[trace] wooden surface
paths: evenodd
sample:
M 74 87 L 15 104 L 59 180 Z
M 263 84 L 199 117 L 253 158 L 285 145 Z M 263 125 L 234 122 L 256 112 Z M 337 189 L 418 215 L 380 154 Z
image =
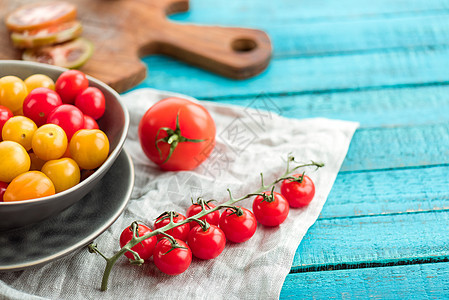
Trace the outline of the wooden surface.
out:
M 170 22 L 165 15 L 188 10 L 190 1 L 184 0 L 66 0 L 75 4 L 78 9 L 78 18 L 82 22 L 84 29 L 82 36 L 93 42 L 95 48 L 93 56 L 81 70 L 105 82 L 120 92 L 126 91 L 142 81 L 147 74 L 145 66 L 138 57 L 156 53 L 168 55 L 230 78 L 243 79 L 254 76 L 264 70 L 268 64 L 271 56 L 271 43 L 267 34 L 259 30 L 236 27 L 204 26 L 188 24 L 181 24 Z M 20 59 L 21 51 L 14 49 L 9 39 L 9 34 L 3 24 L 0 28 L 0 59 Z M 0 0 L 0 19 L 3 21 L 5 15 L 24 4 L 37 1 L 25 0 Z
M 191 12 L 172 16 L 178 22 L 261 28 L 271 36 L 274 50 L 272 63 L 261 75 L 245 81 L 229 80 L 162 56 L 145 57 L 144 61 L 150 70 L 150 75 L 139 87 L 150 87 L 184 93 L 203 99 L 246 106 L 260 93 L 264 93 L 273 100 L 285 116 L 294 118 L 327 117 L 361 122 L 361 126 L 355 135 L 344 163 L 319 219 L 309 230 L 298 249 L 292 267 L 280 295 L 280 299 L 368 299 L 440 299 L 449 297 L 449 133 L 449 1 L 437 0 L 394 1 L 386 0 L 341 0 L 337 1 L 295 0 L 266 1 L 252 0 L 241 1 L 235 0 L 191 0 Z

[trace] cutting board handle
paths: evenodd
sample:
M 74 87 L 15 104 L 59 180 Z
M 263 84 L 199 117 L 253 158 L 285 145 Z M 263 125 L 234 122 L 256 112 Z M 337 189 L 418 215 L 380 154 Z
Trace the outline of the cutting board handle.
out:
M 264 70 L 268 64 L 271 56 L 272 49 L 270 40 L 268 36 L 265 32 L 253 29 L 213 26 L 185 25 L 171 22 L 167 22 L 158 33 L 156 39 L 153 39 L 152 47 L 142 47 L 142 49 L 152 49 L 146 53 L 140 53 L 143 55 L 152 54 L 150 52 L 168 55 L 219 74 L 236 79 L 242 79 L 254 76 Z

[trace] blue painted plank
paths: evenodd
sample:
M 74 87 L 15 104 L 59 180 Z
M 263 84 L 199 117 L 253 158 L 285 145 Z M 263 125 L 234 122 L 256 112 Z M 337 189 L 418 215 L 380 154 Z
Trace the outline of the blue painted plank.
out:
M 429 0 L 399 1 L 379 0 L 375 1 L 365 0 L 350 0 L 330 1 L 326 0 L 306 1 L 290 0 L 268 1 L 262 2 L 255 0 L 247 0 L 243 1 L 233 0 L 217 0 L 212 2 L 205 0 L 190 0 L 191 8 L 189 12 L 172 16 L 172 20 L 210 24 L 233 25 L 243 24 L 243 25 L 264 23 L 280 23 L 315 22 L 326 21 L 332 19 L 364 19 L 371 16 L 384 16 L 411 15 L 435 13 L 448 10 L 449 4 L 447 0 Z
M 340 91 L 422 84 L 447 84 L 449 80 L 449 59 L 449 49 L 430 50 L 372 53 L 335 56 L 300 58 L 285 58 L 272 60 L 266 71 L 254 78 L 238 81 L 221 77 L 171 59 L 159 56 L 147 57 L 143 60 L 149 67 L 149 75 L 139 87 L 149 87 L 183 93 L 202 99 L 212 99 L 226 97 L 237 97 L 243 95 L 257 95 L 263 92 L 270 94 L 288 94 L 326 92 L 336 92 Z
M 414 166 L 433 165 L 445 164 L 449 163 L 449 123 L 445 123 L 419 126 L 384 128 L 374 128 L 357 130 L 353 137 L 346 157 L 341 168 L 341 171 L 388 169 Z
M 437 167 L 387 170 L 383 171 L 361 172 L 343 172 L 339 173 L 320 216 L 321 219 L 339 218 L 387 214 L 405 214 L 415 212 L 449 210 L 449 166 L 435 166 Z
M 353 270 L 347 270 L 290 274 L 286 278 L 280 295 L 280 299 L 444 299 L 448 297 L 449 293 L 449 263 L 430 263 L 428 264 L 372 268 L 368 268 Z
M 435 16 L 417 16 L 404 18 L 386 19 L 381 18 L 372 20 L 366 19 L 358 21 L 348 19 L 337 22 L 329 22 L 293 25 L 273 25 L 265 22 L 260 28 L 265 30 L 271 38 L 274 48 L 274 57 L 280 57 L 289 56 L 293 57 L 306 56 L 333 55 L 348 52 L 362 52 L 386 50 L 395 50 L 427 47 L 448 46 L 447 37 L 449 33 L 449 21 L 448 14 Z
M 421 259 L 449 257 L 449 237 L 447 233 L 449 229 L 449 210 L 429 213 L 419 213 L 331 219 L 319 219 L 309 230 L 297 250 L 292 267 L 293 271 L 327 268 L 331 265 L 334 269 L 341 265 L 357 267 L 362 264 L 379 263 L 379 264 L 395 262 L 409 264 Z
M 262 99 L 268 105 L 264 105 L 267 109 L 279 112 L 282 116 L 290 118 L 305 118 L 322 117 L 360 122 L 361 128 L 372 127 L 387 127 L 410 125 L 420 125 L 447 122 L 449 118 L 449 86 L 430 86 L 430 87 L 386 89 L 332 93 L 280 96 L 266 96 Z M 260 100 L 254 101 L 255 97 L 248 98 L 218 99 L 213 101 L 225 104 L 232 104 L 246 107 L 260 105 Z
M 271 22 L 267 22 L 266 15 L 256 15 L 256 19 L 241 15 L 239 19 L 235 20 L 237 26 L 260 28 L 268 33 L 274 46 L 274 57 L 293 56 L 330 55 L 343 52 L 378 51 L 384 49 L 398 49 L 418 47 L 431 47 L 448 45 L 449 24 L 448 11 L 434 15 L 416 15 L 392 18 L 378 17 L 364 18 L 359 20 L 351 18 L 347 18 L 339 20 L 326 20 L 316 23 L 305 23 L 300 19 L 294 19 L 289 22 L 280 17 L 276 18 Z M 219 22 L 237 17 L 235 13 L 223 15 L 224 20 L 220 18 L 215 19 Z M 185 22 L 197 22 L 201 20 L 187 18 Z M 283 21 L 278 24 L 276 20 Z

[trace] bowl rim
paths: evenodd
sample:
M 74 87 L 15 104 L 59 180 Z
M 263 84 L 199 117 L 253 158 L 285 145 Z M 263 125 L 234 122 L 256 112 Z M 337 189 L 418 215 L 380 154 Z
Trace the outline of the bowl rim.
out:
M 117 146 L 109 155 L 105 162 L 88 177 L 76 185 L 68 189 L 50 196 L 38 198 L 16 201 L 12 201 L 8 202 L 0 201 L 0 206 L 13 206 L 33 204 L 39 202 L 44 202 L 53 200 L 55 198 L 59 198 L 71 193 L 75 190 L 87 185 L 102 173 L 108 172 L 104 169 L 108 169 L 112 165 L 112 161 L 116 159 L 122 150 L 128 133 L 130 122 L 129 113 L 121 98 L 120 94 L 105 83 L 85 73 L 85 74 L 89 81 L 94 83 L 100 86 L 112 94 L 116 99 L 123 111 L 124 117 L 124 123 L 123 132 L 118 142 Z M 26 66 L 33 66 L 39 68 L 62 72 L 69 70 L 69 69 L 52 65 L 42 63 L 16 60 L 0 60 L 0 66 L 3 64 L 10 64 L 23 67 Z

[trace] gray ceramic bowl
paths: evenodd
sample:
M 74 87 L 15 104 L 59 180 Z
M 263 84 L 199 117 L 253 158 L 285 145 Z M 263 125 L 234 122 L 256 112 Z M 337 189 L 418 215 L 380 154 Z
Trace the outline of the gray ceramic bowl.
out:
M 90 86 L 98 87 L 104 94 L 106 101 L 106 110 L 104 115 L 98 122 L 101 129 L 105 132 L 109 139 L 110 145 L 110 154 L 106 161 L 91 175 L 77 185 L 69 189 L 51 196 L 36 199 L 13 202 L 0 202 L 0 231 L 6 230 L 23 226 L 40 221 L 60 212 L 73 204 L 85 196 L 100 180 L 106 173 L 112 165 L 120 153 L 124 144 L 128 130 L 129 124 L 129 116 L 127 110 L 121 102 L 119 94 L 105 84 L 93 78 L 88 76 Z M 20 78 L 24 79 L 33 74 L 44 74 L 56 80 L 59 75 L 67 69 L 44 64 L 21 61 L 5 60 L 0 60 L 0 77 L 8 75 L 14 75 Z

